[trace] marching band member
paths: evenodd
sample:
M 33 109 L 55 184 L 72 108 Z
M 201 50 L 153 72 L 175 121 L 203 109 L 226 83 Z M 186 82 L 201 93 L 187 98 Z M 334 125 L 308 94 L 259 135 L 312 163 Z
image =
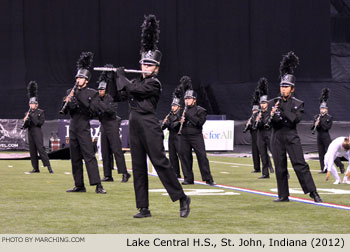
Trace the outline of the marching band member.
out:
M 260 95 L 260 101 L 259 99 L 260 106 L 260 110 L 257 115 L 252 128 L 257 130 L 257 142 L 258 148 L 262 163 L 262 176 L 259 177 L 259 179 L 266 179 L 270 178 L 269 169 L 272 174 L 274 172 L 268 151 L 269 150 L 271 152 L 270 144 L 271 132 L 270 128 L 265 128 L 265 122 L 269 114 L 268 107 L 267 93 L 268 89 L 268 83 L 266 78 L 261 78 L 258 84 L 258 88 Z
M 167 129 L 169 130 L 168 148 L 169 154 L 169 159 L 172 167 L 177 176 L 177 178 L 181 178 L 179 159 L 182 164 L 180 153 L 180 135 L 178 134 L 179 130 L 182 111 L 181 106 L 181 101 L 180 99 L 183 93 L 180 88 L 177 87 L 174 91 L 173 98 L 171 106 L 171 110 L 167 116 L 164 119 L 162 123 L 162 130 Z
M 254 169 L 251 173 L 259 173 L 261 172 L 260 163 L 260 156 L 257 139 L 257 129 L 254 129 L 253 126 L 259 111 L 259 91 L 255 90 L 253 95 L 252 104 L 252 114 L 250 118 L 247 121 L 244 128 L 243 133 L 245 133 L 249 130 L 251 135 L 251 139 L 252 157 L 253 161 Z
M 328 106 L 327 102 L 329 97 L 329 88 L 324 88 L 321 95 L 320 100 L 320 114 L 314 116 L 314 122 L 311 129 L 313 135 L 317 130 L 317 143 L 321 172 L 319 173 L 326 173 L 326 170 L 324 168 L 325 160 L 324 162 L 324 157 L 331 142 L 331 138 L 329 132 L 332 126 L 333 121 L 333 117 L 328 114 Z M 339 157 L 334 160 L 334 162 L 338 168 L 339 167 L 342 174 L 344 173 L 344 166 L 341 162 Z
M 38 108 L 39 104 L 38 103 L 38 97 L 37 93 L 38 87 L 37 82 L 31 81 L 28 85 L 28 90 L 29 104 L 30 108 L 26 115 L 24 119 L 23 129 L 28 128 L 28 136 L 30 155 L 31 162 L 33 169 L 30 173 L 38 173 L 40 172 L 39 168 L 38 155 L 39 154 L 44 166 L 48 168 L 49 173 L 53 173 L 50 163 L 48 155 L 44 149 L 43 140 L 43 136 L 41 128 L 45 121 L 45 115 L 44 110 Z
M 124 154 L 122 148 L 119 129 L 120 125 L 121 118 L 117 116 L 117 108 L 118 104 L 114 100 L 112 96 L 107 93 L 107 86 L 115 83 L 110 83 L 114 77 L 114 72 L 102 72 L 99 79 L 98 83 L 99 83 L 98 89 L 99 95 L 94 98 L 92 103 L 94 108 L 93 110 L 96 111 L 99 120 L 101 124 L 101 144 L 103 164 L 104 174 L 104 178 L 101 180 L 105 182 L 110 182 L 114 181 L 112 176 L 113 164 L 113 156 L 114 156 L 119 174 L 123 174 L 121 182 L 126 183 L 131 176 L 128 172 L 126 166 Z
M 304 112 L 304 102 L 293 97 L 293 93 L 295 89 L 295 76 L 293 75 L 294 69 L 299 64 L 299 58 L 292 52 L 289 53 L 283 57 L 280 67 L 280 74 L 281 80 L 280 85 L 281 99 L 275 99 L 271 102 L 277 101 L 273 105 L 271 112 L 273 115 L 271 120 L 273 131 L 271 140 L 272 152 L 275 165 L 278 190 L 278 198 L 273 201 L 278 202 L 285 202 L 289 201 L 288 171 L 287 168 L 287 152 L 289 156 L 293 167 L 295 171 L 300 184 L 305 194 L 309 193 L 311 198 L 313 198 L 315 202 L 323 202 L 318 193 L 308 165 L 305 161 L 302 148 L 296 127 L 300 121 Z
M 139 78 L 129 81 L 125 76 L 124 68 L 117 68 L 117 90 L 128 97 L 130 110 L 129 123 L 130 143 L 132 162 L 134 187 L 136 199 L 136 207 L 140 210 L 133 218 L 137 218 L 152 217 L 149 208 L 148 177 L 147 168 L 147 157 L 148 155 L 163 185 L 167 191 L 172 201 L 180 200 L 180 217 L 188 217 L 190 210 L 190 197 L 186 196 L 165 154 L 163 139 L 164 136 L 156 114 L 156 108 L 162 89 L 160 81 L 156 77 L 159 70 L 162 54 L 157 48 L 157 44 L 159 37 L 159 22 L 154 15 L 146 16 L 142 26 L 141 57 L 140 63 L 142 71 L 150 73 L 143 73 Z
M 93 144 L 91 140 L 90 123 L 89 121 L 92 117 L 93 113 L 91 107 L 91 101 L 97 94 L 96 90 L 86 87 L 91 78 L 91 74 L 89 68 L 91 67 L 93 55 L 91 52 L 83 52 L 80 57 L 77 63 L 78 71 L 76 75 L 76 83 L 73 89 L 67 90 L 67 95 L 64 99 L 64 103 L 60 113 L 70 114 L 69 136 L 70 142 L 70 153 L 73 177 L 75 182 L 75 188 L 66 191 L 69 192 L 86 192 L 83 175 L 83 164 L 82 160 L 84 159 L 89 180 L 91 186 L 96 185 L 95 193 L 106 194 L 106 192 L 102 186 Z

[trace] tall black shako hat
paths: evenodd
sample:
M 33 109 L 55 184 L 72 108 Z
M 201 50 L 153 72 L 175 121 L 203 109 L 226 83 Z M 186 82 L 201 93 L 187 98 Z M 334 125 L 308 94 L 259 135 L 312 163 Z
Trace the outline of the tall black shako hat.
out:
M 181 85 L 184 92 L 184 98 L 191 98 L 195 99 L 197 98 L 197 94 L 193 89 L 192 85 L 192 81 L 190 77 L 186 76 L 182 76 L 180 80 Z
M 258 84 L 259 96 L 260 96 L 259 103 L 268 103 L 268 80 L 264 77 L 263 77 L 259 79 Z
M 291 51 L 286 54 L 288 55 L 284 55 L 280 64 L 280 77 L 281 79 L 280 86 L 290 86 L 294 87 L 296 82 L 296 77 L 292 74 L 294 73 L 294 69 L 299 65 L 299 58 L 294 54 L 295 53 Z
M 93 53 L 91 52 L 82 52 L 77 62 L 77 73 L 75 77 L 76 78 L 81 77 L 79 78 L 84 78 L 89 81 L 91 77 L 91 74 L 90 69 L 92 65 L 93 61 Z
M 149 65 L 155 65 L 159 66 L 161 61 L 162 55 L 162 53 L 158 50 L 157 45 L 159 41 L 159 36 L 160 32 L 159 25 L 159 21 L 157 20 L 155 15 L 150 14 L 150 15 L 144 17 L 144 21 L 142 25 L 141 26 L 142 30 L 141 37 L 141 48 L 140 55 L 141 53 L 141 58 L 139 62 L 140 64 Z
M 97 82 L 98 84 L 98 90 L 107 90 L 107 86 L 108 88 L 110 84 L 113 78 L 114 72 L 112 71 L 102 71 Z M 114 66 L 110 64 L 107 64 L 103 67 L 110 68 L 114 68 Z
M 34 81 L 30 81 L 28 84 L 27 89 L 29 101 L 29 104 L 38 104 L 38 84 Z
M 320 99 L 320 109 L 323 108 L 328 108 L 328 104 L 327 103 L 329 96 L 330 89 L 329 88 L 326 88 L 322 89 L 322 91 Z
M 180 85 L 177 86 L 174 90 L 172 94 L 172 101 L 171 105 L 173 106 L 174 105 L 182 107 L 181 106 L 181 100 L 183 96 L 184 93 L 183 90 L 181 82 Z
M 253 94 L 252 101 L 252 111 L 256 110 L 260 110 L 259 109 L 260 93 L 258 88 L 256 88 Z

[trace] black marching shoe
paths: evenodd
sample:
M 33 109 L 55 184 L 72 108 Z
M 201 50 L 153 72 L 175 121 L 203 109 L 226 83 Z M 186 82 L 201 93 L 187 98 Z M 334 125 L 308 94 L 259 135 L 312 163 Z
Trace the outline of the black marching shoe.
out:
M 188 216 L 190 212 L 190 206 L 191 200 L 189 196 L 186 196 L 181 199 L 180 200 L 180 217 L 183 217 L 184 218 Z
M 82 187 L 75 187 L 72 189 L 67 190 L 66 192 L 86 192 L 86 188 L 84 186 Z
M 260 173 L 262 171 L 258 170 L 255 170 L 251 171 L 251 173 Z
M 100 180 L 103 182 L 113 182 L 114 181 L 113 177 L 105 177 Z
M 129 173 L 125 173 L 122 175 L 122 179 L 121 182 L 124 183 L 128 182 L 128 181 L 131 176 Z
M 259 179 L 268 179 L 271 177 L 268 175 L 263 175 L 259 177 L 257 178 Z
M 216 183 L 212 180 L 214 179 L 208 179 L 210 180 L 205 180 L 206 184 L 211 185 L 216 185 Z
M 140 208 L 139 211 L 140 212 L 136 214 L 132 217 L 137 218 L 143 218 L 150 217 L 152 216 L 150 210 L 147 208 Z
M 318 191 L 315 191 L 310 193 L 310 197 L 313 198 L 316 203 L 320 203 L 323 202 L 318 193 L 316 192 Z
M 194 182 L 184 181 L 183 180 L 182 185 L 187 185 L 194 184 Z
M 326 169 L 325 171 L 320 171 L 319 174 L 323 174 L 327 173 Z
M 40 170 L 38 169 L 33 169 L 33 170 L 28 173 L 40 173 Z
M 51 167 L 52 166 L 48 166 L 48 170 L 50 174 L 53 174 L 54 173 Z
M 99 194 L 106 194 L 107 193 L 106 190 L 104 190 L 103 186 L 101 184 L 97 184 L 96 187 L 96 188 L 95 192 Z
M 287 197 L 281 197 L 276 199 L 272 202 L 289 202 L 289 198 Z

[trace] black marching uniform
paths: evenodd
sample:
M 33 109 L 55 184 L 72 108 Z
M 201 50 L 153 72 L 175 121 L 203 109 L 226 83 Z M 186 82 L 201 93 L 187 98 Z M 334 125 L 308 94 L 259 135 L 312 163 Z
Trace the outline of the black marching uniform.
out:
M 305 194 L 309 193 L 316 192 L 316 187 L 314 182 L 308 165 L 305 161 L 301 144 L 296 128 L 301 119 L 304 112 L 304 102 L 293 97 L 289 97 L 285 102 L 282 98 L 279 107 L 279 112 L 274 114 L 272 120 L 272 126 L 273 130 L 271 140 L 272 152 L 275 165 L 275 170 L 277 181 L 279 199 L 283 200 L 288 198 L 289 194 L 287 161 L 287 152 L 289 156 L 295 171 L 300 184 Z M 274 106 L 274 102 L 269 104 Z
M 252 129 L 252 128 L 250 125 L 249 129 L 251 136 L 252 157 L 253 160 L 254 170 L 253 172 L 258 173 L 261 171 L 260 158 L 261 158 L 260 155 L 258 144 L 258 133 L 257 129 Z M 256 116 L 254 117 L 253 115 L 253 118 L 256 118 Z
M 38 108 L 30 111 L 28 119 L 24 122 L 23 128 L 28 128 L 28 137 L 30 153 L 30 157 L 33 169 L 33 172 L 39 172 L 39 168 L 38 155 L 39 154 L 44 166 L 48 168 L 50 173 L 52 173 L 51 167 L 48 155 L 44 149 L 43 140 L 43 136 L 41 128 L 45 121 L 45 115 L 44 110 Z
M 156 108 L 161 92 L 161 82 L 154 76 L 142 77 L 135 79 L 130 83 L 126 83 L 118 80 L 125 77 L 118 74 L 117 84 L 119 92 L 125 88 L 129 101 L 130 111 L 129 122 L 130 146 L 131 150 L 134 185 L 136 200 L 136 207 L 141 209 L 149 207 L 147 160 L 148 155 L 163 185 L 167 191 L 172 201 L 175 201 L 186 197 L 169 161 L 166 157 L 163 142 L 164 136 L 156 114 Z M 124 96 L 125 94 L 120 95 Z
M 96 157 L 91 137 L 90 124 L 89 120 L 92 118 L 93 113 L 91 109 L 91 99 L 98 94 L 96 90 L 85 87 L 80 89 L 78 88 L 68 104 L 67 109 L 71 117 L 69 129 L 70 147 L 70 153 L 72 166 L 72 170 L 75 183 L 75 186 L 79 188 L 84 188 L 83 169 L 83 164 L 82 160 L 84 159 L 89 179 L 90 185 L 97 185 L 101 183 Z M 69 88 L 67 95 L 72 91 Z
M 181 173 L 180 171 L 179 158 L 181 162 L 180 149 L 180 136 L 178 133 L 180 127 L 180 123 L 182 112 L 180 108 L 176 113 L 170 112 L 166 122 L 163 125 L 162 130 L 167 129 L 169 130 L 168 148 L 169 152 L 169 158 L 171 165 L 173 168 L 177 177 L 177 178 L 181 178 Z
M 258 112 L 252 115 L 250 119 L 250 123 L 248 124 L 243 132 L 244 133 L 249 130 L 249 131 L 251 135 L 251 144 L 252 156 L 254 168 L 255 169 L 251 172 L 254 173 L 258 173 L 261 171 L 260 160 L 260 155 L 258 146 L 257 135 L 258 135 L 257 131 L 258 130 L 253 128 L 253 123 L 254 123 L 257 116 Z
M 117 104 L 114 100 L 109 94 L 105 94 L 104 97 L 97 96 L 93 101 L 93 106 L 95 111 L 97 111 L 97 115 L 101 124 L 100 130 L 101 132 L 101 143 L 103 164 L 104 174 L 105 178 L 112 178 L 113 162 L 113 154 L 115 158 L 118 171 L 119 174 L 127 174 L 127 171 L 124 154 L 122 149 L 119 130 L 120 124 L 121 119 L 117 115 Z
M 331 142 L 331 138 L 329 132 L 332 126 L 333 121 L 333 117 L 328 114 L 324 114 L 326 115 L 315 115 L 314 118 L 314 123 L 311 129 L 314 130 L 314 126 L 319 116 L 320 116 L 320 119 L 318 124 L 316 128 L 317 134 L 317 144 L 320 163 L 321 171 L 322 173 L 324 169 L 324 157 Z M 338 168 L 339 167 L 342 173 L 344 173 L 344 166 L 341 162 L 339 157 L 337 157 L 334 161 L 334 162 Z
M 202 132 L 202 128 L 206 120 L 207 111 L 203 108 L 199 106 L 195 105 L 190 107 L 188 105 L 185 115 L 185 119 L 182 130 L 181 135 L 181 155 L 183 163 L 184 180 L 184 184 L 194 184 L 193 163 L 192 148 L 196 154 L 197 159 L 200 172 L 201 173 L 202 181 L 205 181 L 209 184 L 214 184 L 214 182 L 210 170 L 209 162 L 206 153 L 203 135 Z
M 271 139 L 271 130 L 266 128 L 265 125 L 266 120 L 269 116 L 269 112 L 267 109 L 265 112 L 261 111 L 261 118 L 258 122 L 256 126 L 257 132 L 257 144 L 259 153 L 262 163 L 262 177 L 260 178 L 268 178 L 269 176 L 269 171 L 274 172 L 269 154 L 268 155 L 268 150 L 272 153 L 270 145 Z

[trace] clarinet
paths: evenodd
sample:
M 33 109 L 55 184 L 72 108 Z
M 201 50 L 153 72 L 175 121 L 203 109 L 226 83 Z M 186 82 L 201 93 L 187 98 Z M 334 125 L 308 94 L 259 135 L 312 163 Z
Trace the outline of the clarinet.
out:
M 264 126 L 266 129 L 270 129 L 271 128 L 272 120 L 273 117 L 276 112 L 278 112 L 278 110 L 277 108 L 275 112 L 273 112 L 271 111 L 270 115 L 267 122 L 266 122 Z M 280 97 L 279 97 L 276 102 L 275 105 L 275 106 L 279 105 L 280 102 L 282 98 Z
M 65 114 L 65 111 L 67 107 L 69 102 L 71 101 L 69 100 L 71 99 L 67 99 L 62 106 L 60 111 L 58 112 L 61 114 Z M 76 91 L 76 90 L 78 86 L 78 82 L 77 80 L 72 90 L 74 91 L 74 96 Z M 68 98 L 68 96 L 66 97 Z
M 26 114 L 27 118 L 25 119 L 21 128 L 22 129 L 24 129 L 25 125 L 29 118 L 29 116 L 31 113 L 31 108 L 29 108 L 28 112 Z
M 252 128 L 254 130 L 256 130 L 258 125 L 261 120 L 262 112 L 260 109 L 257 117 L 261 116 L 259 117 L 261 118 L 257 121 L 256 119 L 254 122 Z
M 243 133 L 246 133 L 249 129 L 249 128 L 251 125 L 251 121 L 253 117 L 254 113 L 248 120 L 246 123 L 245 127 L 243 131 Z
M 181 119 L 183 119 L 183 122 L 181 122 L 180 127 L 178 133 L 178 135 L 181 135 L 184 121 L 185 119 L 185 113 L 187 112 L 188 106 L 185 106 L 185 107 L 182 114 Z
M 314 124 L 312 128 L 312 134 L 315 134 L 316 131 L 320 121 L 321 115 L 320 113 L 318 117 L 317 118 L 317 119 Z
M 165 124 L 169 116 L 171 115 L 172 111 L 170 111 L 164 119 L 161 125 L 161 127 L 162 129 Z

